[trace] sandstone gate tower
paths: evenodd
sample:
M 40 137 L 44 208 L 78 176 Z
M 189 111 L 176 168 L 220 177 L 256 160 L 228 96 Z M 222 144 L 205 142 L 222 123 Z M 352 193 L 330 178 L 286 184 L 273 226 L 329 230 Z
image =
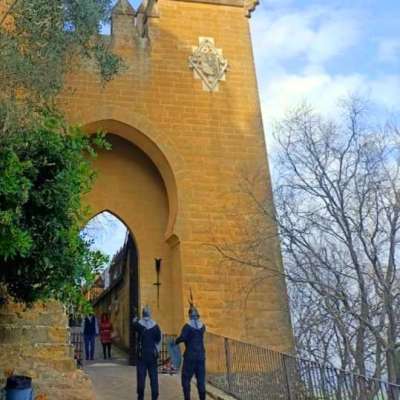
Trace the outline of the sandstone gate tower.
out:
M 247 302 L 243 302 L 244 290 L 254 275 L 254 270 L 243 266 L 233 267 L 223 263 L 211 243 L 246 240 L 246 225 L 239 226 L 237 215 L 239 172 L 244 169 L 255 172 L 261 170 L 262 186 L 257 189 L 272 202 L 270 183 L 249 29 L 248 16 L 255 4 L 247 4 L 245 0 L 160 0 L 154 5 L 145 1 L 137 12 L 126 0 L 120 0 L 113 9 L 111 35 L 103 37 L 125 61 L 127 68 L 104 88 L 90 65 L 82 65 L 69 76 L 60 103 L 70 122 L 81 124 L 90 135 L 100 129 L 109 133 L 113 151 L 101 152 L 95 166 L 99 173 L 95 186 L 88 199 L 94 215 L 108 209 L 126 224 L 134 238 L 138 257 L 138 288 L 130 287 L 130 291 L 137 290 L 139 305 L 150 304 L 164 331 L 171 334 L 177 333 L 187 314 L 189 287 L 193 290 L 196 302 L 210 331 L 231 337 L 269 346 L 277 350 L 288 351 L 292 344 L 290 324 L 285 285 L 279 276 L 271 277 L 252 291 Z M 161 274 L 160 307 L 157 309 L 154 261 L 155 257 L 163 259 Z M 280 268 L 279 245 L 272 235 L 268 251 L 274 268 Z M 245 211 L 246 202 L 241 201 L 240 209 Z

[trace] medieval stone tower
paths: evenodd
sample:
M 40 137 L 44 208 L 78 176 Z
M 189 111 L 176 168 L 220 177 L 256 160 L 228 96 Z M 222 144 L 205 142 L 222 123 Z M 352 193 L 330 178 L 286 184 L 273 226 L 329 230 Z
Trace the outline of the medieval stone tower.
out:
M 270 183 L 250 36 L 248 16 L 255 4 L 247 4 L 245 0 L 158 0 L 145 0 L 137 11 L 125 0 L 120 0 L 113 9 L 111 35 L 102 37 L 124 59 L 126 67 L 113 81 L 103 86 L 90 65 L 82 65 L 69 76 L 60 103 L 70 122 L 82 125 L 89 135 L 101 129 L 107 133 L 114 149 L 100 153 L 96 165 L 99 177 L 87 200 L 94 215 L 105 210 L 112 212 L 126 224 L 134 238 L 138 256 L 138 287 L 128 289 L 138 291 L 139 305 L 150 304 L 163 330 L 168 333 L 177 333 L 187 314 L 190 287 L 209 331 L 287 351 L 293 346 L 285 285 L 279 274 L 273 274 L 249 293 L 246 302 L 247 289 L 255 276 L 255 269 L 223 262 L 214 245 L 248 240 L 249 229 L 239 215 L 245 214 L 247 204 L 239 189 L 240 171 L 246 170 L 260 175 L 258 193 L 272 202 Z M 277 235 L 272 235 L 266 252 L 271 255 L 271 268 L 281 269 Z M 160 297 L 160 306 L 157 308 L 155 258 L 162 258 Z M 271 221 L 271 231 L 277 232 Z

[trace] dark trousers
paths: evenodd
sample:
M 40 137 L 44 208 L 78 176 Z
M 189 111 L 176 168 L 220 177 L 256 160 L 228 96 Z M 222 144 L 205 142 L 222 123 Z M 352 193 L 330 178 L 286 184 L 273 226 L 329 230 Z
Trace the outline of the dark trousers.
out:
M 145 382 L 147 373 L 149 374 L 151 390 L 151 395 L 152 400 L 157 400 L 159 393 L 158 380 L 157 359 L 151 360 L 138 360 L 137 365 L 137 390 L 138 400 L 144 400 Z
M 84 335 L 84 339 L 85 351 L 86 360 L 92 360 L 94 359 L 95 345 L 95 335 Z
M 103 352 L 104 358 L 105 359 L 107 358 L 107 354 L 108 354 L 108 358 L 112 358 L 111 357 L 111 343 L 102 343 L 103 348 Z
M 190 400 L 190 396 L 191 380 L 195 374 L 196 375 L 198 394 L 199 392 L 199 400 L 206 400 L 206 393 L 205 380 L 206 376 L 205 365 L 205 360 L 192 360 L 184 359 L 182 371 L 182 383 L 184 398 L 184 400 Z

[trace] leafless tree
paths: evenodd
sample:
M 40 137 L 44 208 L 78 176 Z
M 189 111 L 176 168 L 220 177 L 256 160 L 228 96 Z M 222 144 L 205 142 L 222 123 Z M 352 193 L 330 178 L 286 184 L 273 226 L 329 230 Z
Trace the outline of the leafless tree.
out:
M 382 128 L 370 123 L 370 110 L 365 102 L 357 98 L 351 98 L 341 104 L 341 115 L 334 121 L 326 120 L 304 104 L 290 113 L 276 126 L 275 135 L 278 144 L 274 191 L 276 210 L 272 209 L 271 202 L 264 202 L 254 194 L 251 180 L 245 180 L 244 191 L 253 199 L 258 211 L 256 229 L 247 244 L 239 246 L 222 245 L 217 248 L 226 259 L 268 270 L 270 275 L 282 273 L 278 266 L 275 270 L 260 256 L 263 243 L 271 239 L 271 231 L 263 236 L 260 215 L 269 220 L 274 217 L 278 226 L 287 281 L 298 350 L 303 356 L 332 364 L 355 373 L 400 383 L 400 284 L 399 280 L 400 176 L 400 132 L 395 123 L 386 123 Z
M 369 107 L 360 99 L 352 98 L 342 104 L 342 118 L 335 122 L 324 120 L 306 106 L 301 106 L 277 126 L 276 135 L 279 145 L 278 163 L 279 171 L 276 188 L 276 206 L 286 269 L 289 275 L 298 347 L 326 361 L 330 360 L 361 375 L 372 374 L 376 377 L 386 376 L 392 382 L 400 383 L 400 366 L 397 361 L 400 328 L 398 268 L 400 193 L 399 132 L 395 125 L 387 123 L 383 128 L 372 127 L 368 121 Z

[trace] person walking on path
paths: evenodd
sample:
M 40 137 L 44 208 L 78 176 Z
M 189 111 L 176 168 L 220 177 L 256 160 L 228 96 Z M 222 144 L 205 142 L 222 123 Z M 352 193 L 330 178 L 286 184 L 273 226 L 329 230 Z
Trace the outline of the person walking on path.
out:
M 111 322 L 108 317 L 107 313 L 103 313 L 101 317 L 100 326 L 100 340 L 102 344 L 103 347 L 103 351 L 104 359 L 111 358 L 111 354 L 112 338 L 113 327 Z
M 95 352 L 95 339 L 97 335 L 98 337 L 99 332 L 99 328 L 97 319 L 93 313 L 92 313 L 84 318 L 83 325 L 83 334 L 84 338 L 85 352 L 86 360 L 93 360 Z
M 199 399 L 204 400 L 206 399 L 206 388 L 205 384 L 206 372 L 205 365 L 206 355 L 204 343 L 204 335 L 206 330 L 205 326 L 200 319 L 199 313 L 193 303 L 193 300 L 191 296 L 189 315 L 189 321 L 183 326 L 181 334 L 175 341 L 176 345 L 183 343 L 185 344 L 184 358 L 181 378 L 184 400 L 190 400 L 191 379 L 196 376 Z
M 151 317 L 151 311 L 148 305 L 142 310 L 142 317 L 139 321 L 137 317 L 134 317 L 133 323 L 133 327 L 137 334 L 137 400 L 144 400 L 145 382 L 147 373 L 149 374 L 151 390 L 151 396 L 152 400 L 157 400 L 159 395 L 158 376 L 157 363 L 159 348 L 161 341 L 161 331 L 158 325 Z

